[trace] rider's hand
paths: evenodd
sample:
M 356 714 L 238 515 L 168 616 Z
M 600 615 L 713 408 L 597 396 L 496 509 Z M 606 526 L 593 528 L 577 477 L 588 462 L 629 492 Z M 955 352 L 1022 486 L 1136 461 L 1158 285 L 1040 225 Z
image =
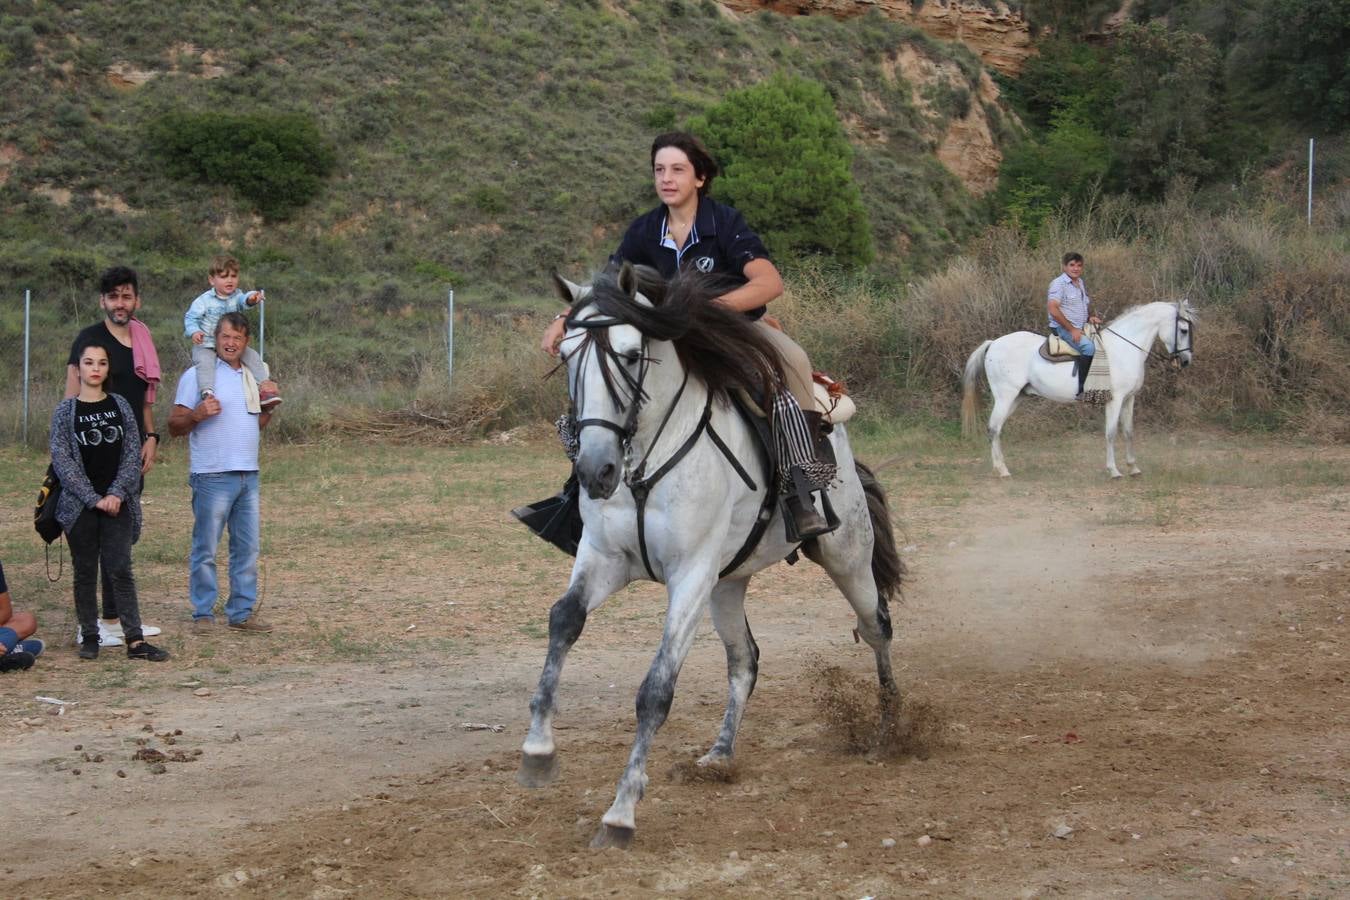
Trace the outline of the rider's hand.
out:
M 192 338 L 192 342 L 197 345 L 201 345 L 204 341 L 206 336 L 204 332 L 199 330 L 193 333 Z
M 1091 315 L 1088 320 L 1091 324 L 1098 325 L 1102 323 L 1102 319 L 1095 315 Z
M 561 342 L 565 333 L 565 318 L 560 316 L 551 321 L 546 330 L 541 341 L 541 349 L 548 354 L 555 356 L 559 354 Z
M 1082 341 L 1083 335 L 1081 329 L 1075 327 L 1071 327 L 1070 332 L 1072 340 L 1076 343 Z

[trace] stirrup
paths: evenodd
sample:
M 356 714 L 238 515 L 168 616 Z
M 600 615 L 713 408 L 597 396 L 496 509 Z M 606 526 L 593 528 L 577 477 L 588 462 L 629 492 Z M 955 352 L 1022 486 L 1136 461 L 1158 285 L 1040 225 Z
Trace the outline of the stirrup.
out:
M 512 509 L 511 514 L 535 534 L 569 555 L 577 555 L 583 527 L 579 506 L 579 488 L 575 474 L 568 479 L 559 495 Z
M 822 487 L 819 491 L 824 515 L 816 511 L 812 496 L 812 487 L 799 467 L 794 466 L 791 471 L 792 481 L 791 490 L 781 498 L 786 540 L 792 543 L 801 543 L 831 532 L 839 527 L 840 521 L 828 499 L 828 494 Z

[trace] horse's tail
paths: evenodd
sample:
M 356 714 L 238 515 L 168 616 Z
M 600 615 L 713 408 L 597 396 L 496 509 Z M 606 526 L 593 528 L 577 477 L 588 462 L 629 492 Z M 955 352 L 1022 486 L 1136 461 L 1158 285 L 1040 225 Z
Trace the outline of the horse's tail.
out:
M 863 463 L 855 459 L 855 467 L 866 498 L 874 537 L 871 565 L 874 580 L 878 593 L 878 602 L 883 621 L 889 624 L 888 603 L 898 592 L 907 569 L 898 552 L 889 513 L 885 491 L 871 470 Z
M 964 368 L 963 383 L 963 395 L 961 412 L 962 418 L 962 435 L 970 438 L 974 433 L 977 410 L 976 385 L 979 375 L 982 370 L 988 349 L 994 341 L 986 340 L 971 354 Z

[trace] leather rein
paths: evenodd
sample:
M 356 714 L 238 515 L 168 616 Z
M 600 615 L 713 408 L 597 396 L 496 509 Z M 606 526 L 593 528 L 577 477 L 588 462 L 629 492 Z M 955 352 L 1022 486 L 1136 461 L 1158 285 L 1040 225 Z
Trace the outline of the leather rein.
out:
M 633 439 L 637 431 L 639 414 L 648 397 L 643 386 L 652 361 L 647 352 L 647 336 L 643 336 L 637 377 L 630 374 L 624 364 L 634 362 L 633 358 L 625 358 L 611 348 L 604 333 L 608 328 L 625 323 L 615 318 L 574 319 L 569 317 L 568 326 L 585 330 L 585 336 L 573 353 L 588 354 L 593 350 L 604 355 L 621 377 L 628 395 L 626 416 L 622 425 L 604 418 L 573 419 L 577 435 L 586 427 L 601 427 L 618 433 L 624 460 L 623 481 L 635 500 L 638 542 L 643 565 L 652 581 L 658 581 L 649 557 L 645 536 L 645 508 L 647 500 L 653 488 L 685 458 L 705 432 L 751 491 L 757 490 L 757 485 L 711 424 L 713 394 L 709 392 L 703 411 L 695 427 L 669 459 L 650 475 L 645 472 L 651 455 L 681 399 L 689 380 L 687 368 L 677 390 L 641 460 L 634 465 Z M 767 528 L 769 517 L 760 512 L 749 537 L 730 563 L 719 574 L 719 578 L 734 570 L 749 556 Z M 625 405 L 612 381 L 605 358 L 600 363 L 606 387 L 617 407 Z M 572 396 L 573 386 L 568 384 L 574 413 L 581 398 Z M 766 505 L 771 506 L 774 494 L 768 491 Z
M 1148 357 L 1159 359 L 1166 362 L 1174 360 L 1186 352 L 1193 352 L 1195 324 L 1193 320 L 1182 315 L 1178 312 L 1174 324 L 1174 331 L 1173 350 L 1168 353 L 1160 353 L 1151 347 L 1145 348 L 1140 346 L 1113 329 L 1108 325 L 1101 325 L 1102 330 L 1109 332 L 1124 341 L 1131 346 L 1145 353 Z M 1184 321 L 1189 326 L 1188 339 L 1188 345 L 1184 348 L 1179 345 L 1181 335 L 1180 324 Z

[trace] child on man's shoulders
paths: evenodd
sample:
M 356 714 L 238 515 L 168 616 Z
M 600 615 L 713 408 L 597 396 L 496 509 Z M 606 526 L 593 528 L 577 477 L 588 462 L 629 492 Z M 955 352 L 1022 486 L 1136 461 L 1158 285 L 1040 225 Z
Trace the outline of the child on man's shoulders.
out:
M 226 312 L 241 311 L 261 303 L 265 298 L 263 290 L 255 290 L 247 293 L 239 289 L 239 263 L 234 257 L 218 256 L 212 259 L 209 272 L 210 289 L 193 300 L 184 318 L 185 335 L 193 341 L 192 358 L 196 369 L 200 396 L 204 398 L 214 394 L 216 361 L 215 342 L 214 336 L 217 322 Z M 269 380 L 269 368 L 258 354 L 250 347 L 243 352 L 241 362 L 259 385 Z M 266 409 L 283 402 L 278 392 L 264 389 L 259 396 L 260 407 Z

